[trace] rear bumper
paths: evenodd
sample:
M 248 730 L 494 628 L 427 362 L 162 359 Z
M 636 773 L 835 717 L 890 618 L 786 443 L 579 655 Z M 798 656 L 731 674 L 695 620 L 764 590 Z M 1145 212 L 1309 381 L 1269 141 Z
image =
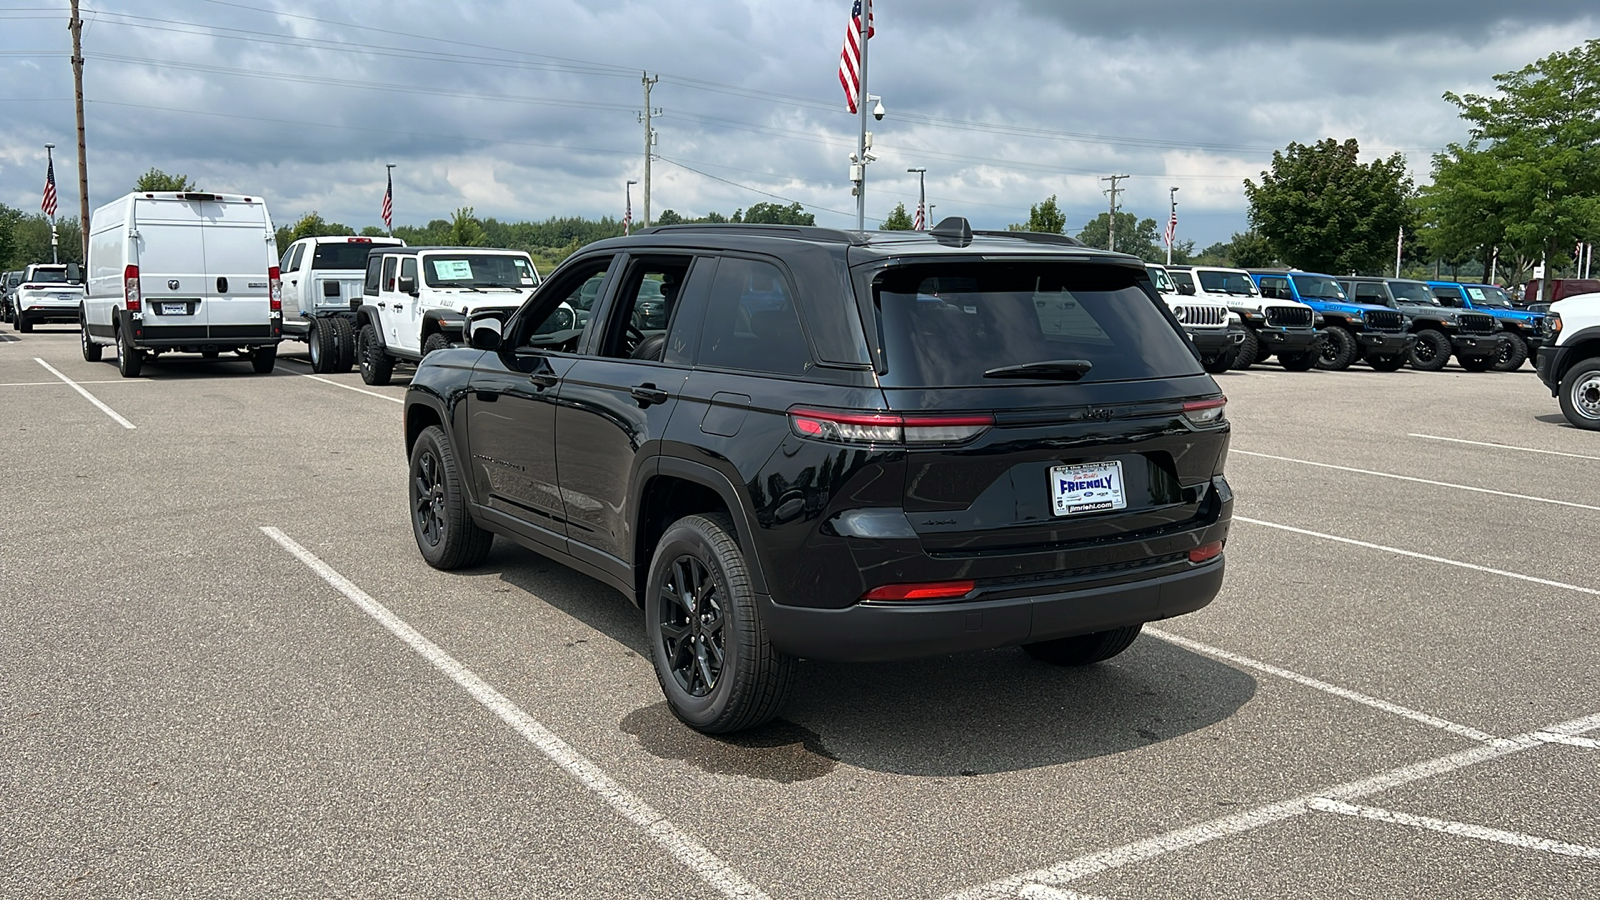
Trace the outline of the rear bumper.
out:
M 65 322 L 78 323 L 80 319 L 79 306 L 75 304 L 71 305 L 21 304 L 16 309 L 15 314 L 25 318 L 28 322 L 37 323 L 52 323 Z
M 1168 618 L 1197 610 L 1209 604 L 1221 589 L 1225 567 L 1223 556 L 1199 565 L 1180 562 L 1163 568 L 1163 574 L 1133 582 L 1075 589 L 1069 584 L 1041 585 L 1037 594 L 994 600 L 977 599 L 941 604 L 862 603 L 843 609 L 821 609 L 785 606 L 762 594 L 757 602 L 773 646 L 786 654 L 814 659 L 856 662 L 884 661 L 997 648 L 1108 630 Z
M 1416 339 L 1415 335 L 1399 332 L 1392 333 L 1370 332 L 1360 332 L 1358 338 L 1363 356 L 1392 356 L 1403 355 L 1415 345 Z
M 1454 335 L 1451 340 L 1453 352 L 1457 358 L 1484 358 L 1497 357 L 1501 351 L 1501 338 L 1497 335 L 1480 336 L 1462 335 Z
M 281 329 L 273 325 L 240 325 L 218 326 L 196 325 L 170 326 L 146 326 L 137 329 L 131 342 L 136 349 L 161 349 L 188 350 L 215 349 L 222 350 L 271 345 L 276 345 L 282 338 Z

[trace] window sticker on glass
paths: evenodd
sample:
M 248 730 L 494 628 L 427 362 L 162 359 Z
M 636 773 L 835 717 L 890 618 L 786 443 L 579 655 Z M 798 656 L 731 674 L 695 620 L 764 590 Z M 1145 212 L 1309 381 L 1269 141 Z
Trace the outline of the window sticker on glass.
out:
M 438 280 L 445 280 L 449 281 L 462 280 L 470 281 L 473 277 L 471 263 L 466 260 L 431 260 L 435 276 Z
M 1066 336 L 1099 340 L 1108 340 L 1107 336 L 1089 312 L 1083 308 L 1069 292 L 1034 293 L 1034 306 L 1042 334 L 1049 336 Z
M 532 267 L 526 260 L 520 259 L 513 260 L 517 269 L 521 285 L 533 285 L 537 283 Z

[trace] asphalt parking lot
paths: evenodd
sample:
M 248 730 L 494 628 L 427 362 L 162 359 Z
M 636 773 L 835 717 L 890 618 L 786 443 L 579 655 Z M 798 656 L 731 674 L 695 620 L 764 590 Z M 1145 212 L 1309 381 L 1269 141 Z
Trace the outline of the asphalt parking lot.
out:
M 686 730 L 667 712 L 644 651 L 641 616 L 613 590 L 501 541 L 483 568 L 448 575 L 423 564 L 408 528 L 399 411 L 404 385 L 370 389 L 354 374 L 314 377 L 293 343 L 272 376 L 253 376 L 247 362 L 156 361 L 136 380 L 80 358 L 75 330 L 45 326 L 33 335 L 0 334 L 0 454 L 13 500 L 0 541 L 0 896 L 406 896 L 902 898 L 1552 898 L 1600 896 L 1600 569 L 1593 560 L 1600 523 L 1600 437 L 1569 427 L 1533 373 L 1285 372 L 1273 364 L 1220 376 L 1235 429 L 1228 473 L 1237 495 L 1225 590 L 1207 610 L 1150 627 L 1126 654 L 1086 670 L 1055 670 L 1012 650 L 885 665 L 802 664 L 802 685 L 779 723 L 720 741 Z

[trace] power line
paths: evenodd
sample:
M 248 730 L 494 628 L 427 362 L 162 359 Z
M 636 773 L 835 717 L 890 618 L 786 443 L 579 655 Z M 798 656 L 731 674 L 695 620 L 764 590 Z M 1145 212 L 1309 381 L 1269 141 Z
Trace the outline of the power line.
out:
M 756 188 L 698 170 L 673 159 L 657 155 L 657 159 L 698 175 L 748 191 L 790 203 L 796 203 L 807 208 L 845 216 L 854 216 L 855 212 L 845 212 L 813 204 L 808 204 L 798 200 L 773 193 Z M 867 217 L 879 222 L 883 220 L 873 217 Z

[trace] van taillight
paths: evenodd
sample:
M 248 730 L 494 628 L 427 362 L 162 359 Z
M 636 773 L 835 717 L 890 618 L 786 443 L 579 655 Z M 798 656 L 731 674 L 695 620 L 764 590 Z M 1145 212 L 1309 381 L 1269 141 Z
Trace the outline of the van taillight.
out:
M 124 286 L 125 308 L 130 312 L 139 312 L 142 308 L 142 296 L 139 278 L 139 268 L 135 265 L 126 265 L 124 273 Z
M 993 415 L 904 415 L 875 412 L 853 412 L 796 408 L 788 411 L 792 432 L 802 438 L 841 443 L 894 444 L 916 445 L 961 443 L 974 439 L 996 424 Z
M 269 285 L 269 310 L 273 312 L 280 312 L 282 308 L 282 285 L 279 266 L 271 266 L 268 271 Z

